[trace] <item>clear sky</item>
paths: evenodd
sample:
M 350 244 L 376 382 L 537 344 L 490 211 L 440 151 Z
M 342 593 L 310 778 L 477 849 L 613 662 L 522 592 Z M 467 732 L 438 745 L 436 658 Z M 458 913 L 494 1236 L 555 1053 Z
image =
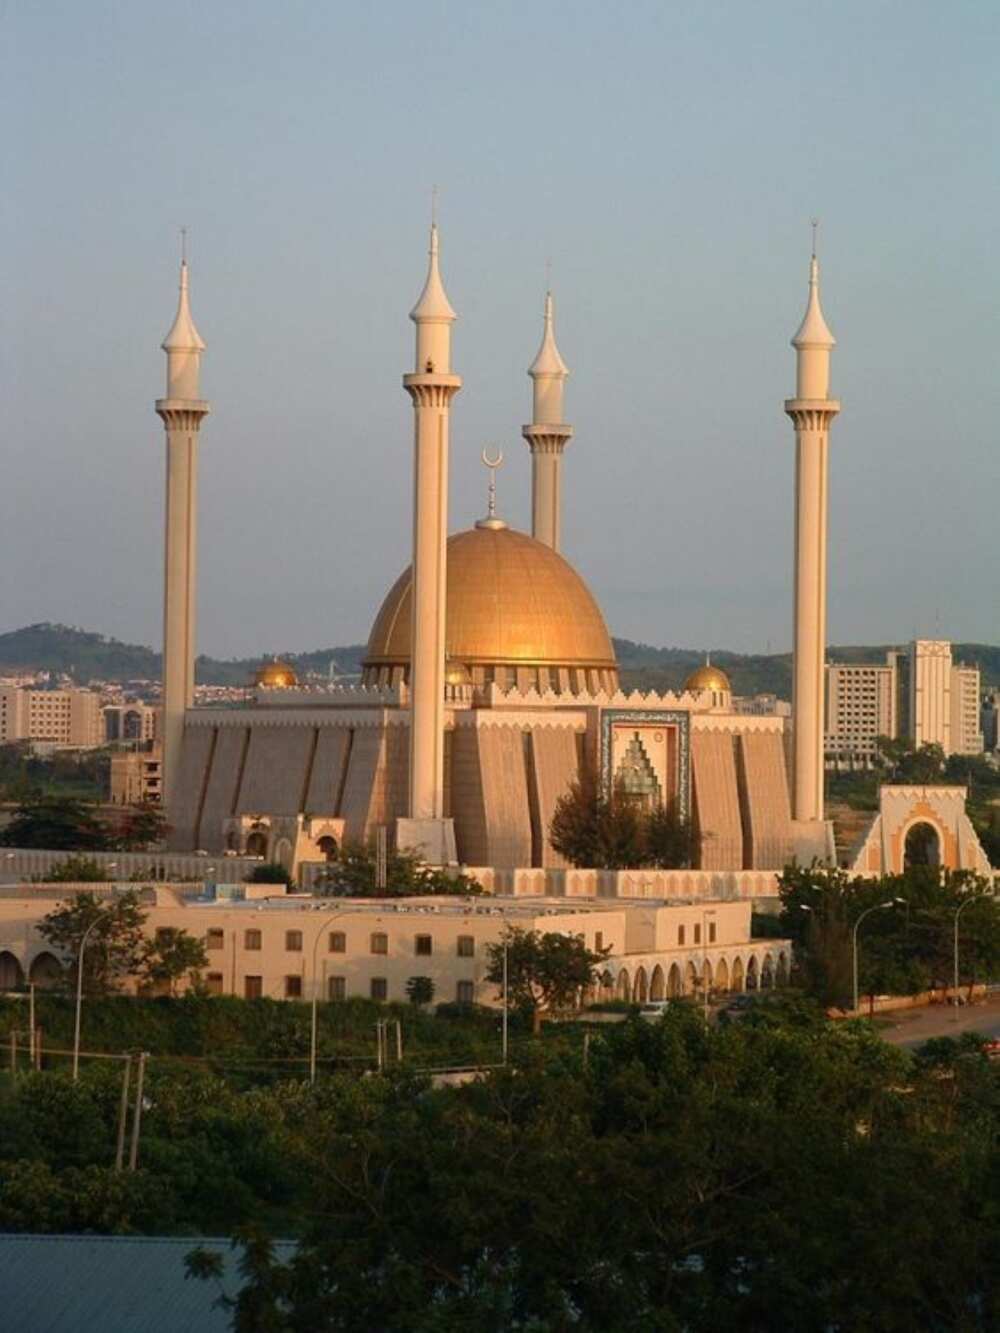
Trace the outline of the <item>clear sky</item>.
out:
M 161 606 L 163 432 L 151 404 L 164 390 L 162 340 L 175 312 L 178 226 L 189 226 L 194 314 L 207 345 L 202 385 L 214 408 L 201 433 L 199 650 L 222 656 L 363 640 L 383 593 L 410 557 L 411 407 L 399 381 L 413 360 L 409 310 L 423 282 L 431 184 L 439 184 L 444 281 L 457 312 L 452 361 L 466 383 L 453 408 L 452 529 L 468 526 L 485 508 L 484 443 L 504 448 L 499 509 L 515 526 L 529 526 L 528 365 L 539 343 L 546 257 L 551 257 L 560 349 L 572 371 L 565 401 L 576 435 L 565 456 L 564 548 L 598 595 L 613 633 L 657 644 L 777 651 L 790 645 L 793 434 L 781 402 L 794 391 L 793 335 L 806 301 L 810 215 L 819 214 L 824 310 L 837 338 L 833 387 L 844 403 L 831 446 L 830 641 L 902 641 L 915 633 L 1000 642 L 997 560 L 1000 394 L 1000 9 L 994 0 L 849 0 L 778 3 L 648 0 L 515 3 L 149 0 L 8 0 L 0 20 L 2 441 L 0 630 L 51 619 L 159 645 Z

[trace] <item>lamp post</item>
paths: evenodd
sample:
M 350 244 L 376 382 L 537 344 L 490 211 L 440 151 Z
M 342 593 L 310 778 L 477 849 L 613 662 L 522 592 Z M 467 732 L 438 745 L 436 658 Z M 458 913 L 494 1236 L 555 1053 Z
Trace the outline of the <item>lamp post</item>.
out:
M 704 1016 L 706 1023 L 708 1022 L 710 1005 L 710 990 L 708 974 L 708 958 L 707 954 L 708 942 L 707 918 L 716 914 L 714 909 L 702 909 L 702 941 L 703 957 L 702 980 L 704 995 Z
M 73 1055 L 72 1079 L 75 1083 L 78 1079 L 79 1057 L 83 987 L 83 968 L 85 948 L 88 939 L 91 934 L 102 922 L 105 914 L 102 911 L 85 931 L 81 939 L 77 962 L 77 979 Z
M 319 989 L 317 976 L 318 958 L 318 946 L 330 923 L 344 914 L 344 909 L 339 909 L 326 916 L 314 939 L 312 965 L 312 977 L 313 981 L 311 1011 L 310 1068 L 310 1085 L 314 1084 L 316 1076 L 317 1050 L 318 996 Z
M 860 925 L 865 918 L 875 911 L 888 909 L 905 900 L 899 898 L 892 898 L 869 908 L 862 912 L 855 922 L 852 933 L 853 975 L 853 1012 L 857 1012 L 859 1004 L 858 958 L 858 932 Z
M 954 916 L 953 939 L 953 985 L 954 997 L 953 1002 L 957 1000 L 959 984 L 959 919 L 962 911 L 983 895 L 970 895 L 955 911 Z

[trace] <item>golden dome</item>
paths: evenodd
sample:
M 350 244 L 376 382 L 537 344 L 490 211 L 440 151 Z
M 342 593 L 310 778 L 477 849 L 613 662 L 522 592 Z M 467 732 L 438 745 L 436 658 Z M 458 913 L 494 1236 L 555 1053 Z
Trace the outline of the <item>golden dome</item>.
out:
M 617 688 L 617 668 L 614 652 L 600 609 L 581 578 L 567 561 L 547 545 L 498 523 L 462 531 L 447 540 L 447 583 L 446 656 L 449 668 L 466 667 L 477 686 L 495 681 L 505 687 L 534 688 L 576 692 Z M 366 684 L 386 683 L 409 675 L 412 586 L 411 569 L 407 569 L 391 588 L 375 620 L 363 666 Z
M 731 684 L 727 675 L 721 669 L 707 662 L 690 674 L 684 684 L 684 690 L 689 692 L 710 691 L 718 693 L 731 693 Z
M 472 683 L 472 677 L 468 668 L 461 663 L 448 661 L 445 670 L 445 683 L 454 686 L 466 686 Z
M 296 688 L 299 683 L 295 670 L 289 663 L 276 658 L 260 667 L 256 672 L 254 678 L 255 687 L 266 689 L 281 689 Z

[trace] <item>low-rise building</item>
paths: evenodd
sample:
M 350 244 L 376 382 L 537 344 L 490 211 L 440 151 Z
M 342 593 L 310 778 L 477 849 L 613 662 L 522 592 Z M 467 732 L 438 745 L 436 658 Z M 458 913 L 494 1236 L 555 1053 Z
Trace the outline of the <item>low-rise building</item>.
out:
M 110 766 L 110 802 L 117 805 L 132 805 L 145 802 L 160 803 L 162 791 L 162 743 L 158 741 L 143 744 L 134 750 L 125 750 L 112 754 Z

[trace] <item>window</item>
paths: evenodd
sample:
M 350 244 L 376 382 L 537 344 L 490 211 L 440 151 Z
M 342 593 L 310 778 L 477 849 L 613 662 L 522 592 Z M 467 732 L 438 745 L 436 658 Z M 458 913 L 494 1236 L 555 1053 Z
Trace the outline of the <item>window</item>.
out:
M 286 951 L 292 951 L 301 952 L 303 939 L 302 932 L 298 930 L 287 930 L 285 934 L 285 947 Z
M 330 976 L 328 979 L 327 991 L 328 989 L 328 999 L 332 1001 L 338 1001 L 346 999 L 346 978 L 343 976 Z
M 388 955 L 388 936 L 384 933 L 376 932 L 371 934 L 370 945 L 370 950 L 372 954 Z
M 679 924 L 677 934 L 677 942 L 679 946 L 684 946 L 685 942 L 685 926 Z
M 415 954 L 422 956 L 428 956 L 432 954 L 432 937 L 429 935 L 417 935 L 415 938 Z
M 302 976 L 297 975 L 286 975 L 284 991 L 286 999 L 297 998 L 301 998 L 302 994 Z
M 206 932 L 205 943 L 206 949 L 210 951 L 215 950 L 222 950 L 224 947 L 224 930 L 217 928 L 211 928 Z
M 249 929 L 245 931 L 244 940 L 244 948 L 249 951 L 260 951 L 262 947 L 262 938 L 261 931 L 256 929 Z
M 456 999 L 458 1003 L 466 1004 L 470 1004 L 474 1002 L 474 982 L 466 980 L 461 980 L 457 982 L 456 991 Z
M 701 943 L 701 924 L 694 924 L 694 944 L 697 945 Z
M 329 952 L 340 953 L 346 952 L 346 934 L 340 931 L 330 932 L 328 939 L 328 946 Z
M 223 993 L 223 974 L 220 972 L 209 972 L 206 976 L 205 986 L 209 994 L 214 994 L 218 995 Z
M 457 938 L 457 956 L 462 957 L 473 957 L 475 952 L 475 941 L 473 936 L 469 935 L 459 935 Z
M 716 943 L 716 922 L 708 922 L 708 943 Z
M 255 999 L 262 997 L 262 977 L 258 975 L 246 975 L 244 983 L 244 994 L 246 999 Z
M 603 931 L 595 931 L 595 939 L 594 946 L 596 951 L 602 950 L 604 945 Z
M 386 1001 L 388 992 L 387 979 L 382 977 L 372 977 L 370 984 L 370 994 L 372 999 L 378 1001 Z

